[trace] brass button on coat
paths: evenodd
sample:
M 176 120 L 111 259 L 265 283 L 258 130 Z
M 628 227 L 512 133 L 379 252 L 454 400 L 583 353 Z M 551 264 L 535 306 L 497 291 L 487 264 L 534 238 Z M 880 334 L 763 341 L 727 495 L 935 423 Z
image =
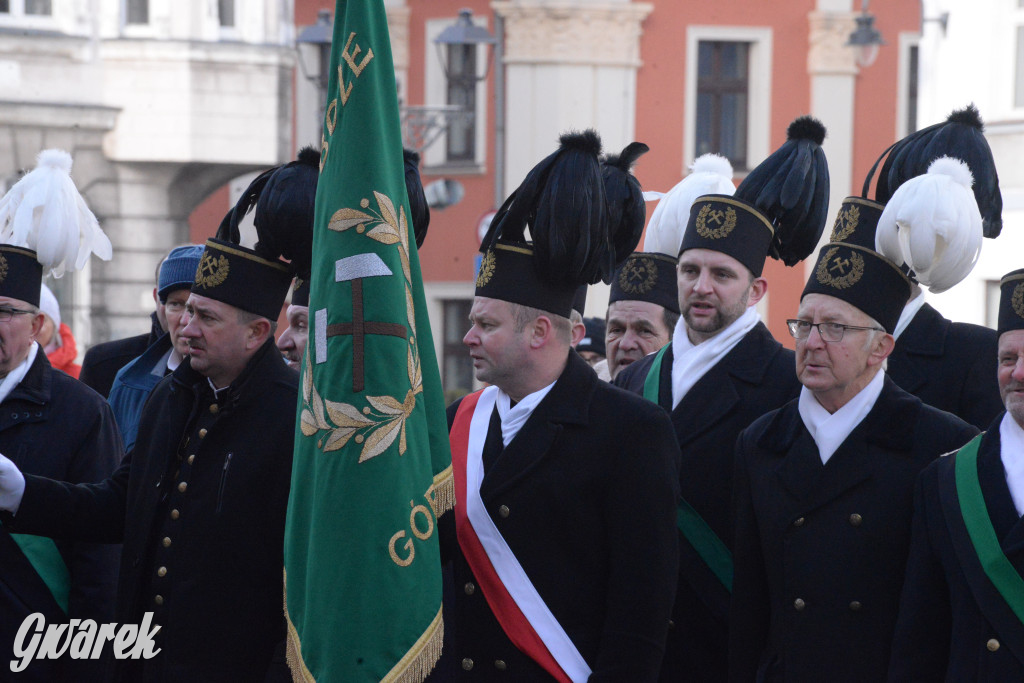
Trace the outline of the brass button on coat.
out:
M 994 638 L 987 640 L 986 647 L 991 652 L 996 652 L 1000 648 L 1000 644 L 998 640 Z
M 494 665 L 496 669 L 500 671 L 504 671 L 507 669 L 507 665 L 505 661 L 498 659 L 500 660 L 495 660 Z
M 186 492 L 187 488 L 187 482 L 180 482 L 177 487 L 179 491 L 179 492 L 183 493 Z
M 170 514 L 171 520 L 175 520 L 179 519 L 180 515 L 180 514 L 179 510 L 175 509 L 173 509 Z
M 468 671 L 472 669 L 474 665 L 473 659 L 468 658 L 464 658 L 461 663 L 462 669 Z
M 198 433 L 199 437 L 199 438 L 204 439 L 208 432 L 209 431 L 205 428 L 201 428 Z
M 858 601 L 854 600 L 855 601 L 851 601 L 849 605 L 849 609 L 853 611 L 858 611 L 862 608 L 862 604 Z
M 156 595 L 154 599 L 155 604 L 159 605 L 163 605 L 164 601 L 164 597 L 160 595 Z
M 217 414 L 219 410 L 219 406 L 215 403 L 211 404 L 209 408 L 209 412 L 213 414 Z
M 171 542 L 172 542 L 170 537 L 164 537 L 162 541 L 162 545 L 166 548 L 171 546 Z
M 794 607 L 797 611 L 801 611 L 805 609 L 806 604 L 803 599 L 798 598 L 794 600 Z
M 476 587 L 472 582 L 467 582 L 464 586 L 464 591 L 466 595 L 472 595 L 475 593 Z
M 167 568 L 162 566 L 157 571 L 157 575 L 160 577 L 165 577 L 167 573 Z
M 195 456 L 194 454 L 193 454 L 188 457 L 188 464 L 190 465 L 193 463 Z
M 510 511 L 507 505 L 501 505 L 498 509 L 498 513 L 500 517 L 505 518 L 509 517 Z
M 856 527 L 861 525 L 862 521 L 862 516 L 856 513 L 850 514 L 849 520 L 850 524 Z
M 804 517 L 800 517 L 793 521 L 793 526 L 797 527 L 801 527 L 805 522 L 805 518 Z

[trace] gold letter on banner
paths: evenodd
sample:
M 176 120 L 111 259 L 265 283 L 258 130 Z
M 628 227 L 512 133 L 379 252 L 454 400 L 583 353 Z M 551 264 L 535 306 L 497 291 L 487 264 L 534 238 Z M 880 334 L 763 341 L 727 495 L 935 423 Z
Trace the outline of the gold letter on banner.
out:
M 365 57 L 357 64 L 355 59 L 363 49 L 360 46 L 356 45 L 350 54 L 349 50 L 356 35 L 353 31 L 349 36 L 345 46 L 342 51 L 341 56 L 343 60 L 357 79 L 373 58 L 373 53 L 372 48 L 367 50 Z M 351 93 L 353 86 L 353 81 L 350 80 L 346 86 L 343 74 L 343 67 L 339 65 L 338 70 L 340 89 L 340 96 L 342 103 L 342 107 L 346 105 Z

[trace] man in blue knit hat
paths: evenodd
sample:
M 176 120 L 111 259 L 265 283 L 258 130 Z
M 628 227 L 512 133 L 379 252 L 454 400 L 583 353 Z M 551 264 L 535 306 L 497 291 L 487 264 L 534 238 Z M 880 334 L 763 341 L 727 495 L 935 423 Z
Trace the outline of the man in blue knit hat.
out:
M 111 389 L 109 400 L 123 438 L 126 452 L 133 447 L 143 406 L 151 391 L 163 377 L 176 369 L 188 352 L 188 342 L 181 334 L 184 324 L 183 313 L 203 250 L 202 245 L 187 245 L 174 248 L 160 265 L 157 296 L 166 313 L 167 332 L 147 348 L 145 352 L 118 371 Z

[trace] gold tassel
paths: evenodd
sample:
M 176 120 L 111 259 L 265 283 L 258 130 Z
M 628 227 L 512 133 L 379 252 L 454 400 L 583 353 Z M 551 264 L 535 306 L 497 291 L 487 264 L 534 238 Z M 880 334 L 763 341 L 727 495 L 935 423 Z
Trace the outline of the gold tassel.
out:
M 436 519 L 447 511 L 451 510 L 455 504 L 455 494 L 453 473 L 451 464 L 446 469 L 436 475 L 431 486 L 425 494 L 430 503 Z
M 283 592 L 284 612 L 287 624 L 286 662 L 292 674 L 293 683 L 315 683 L 315 679 L 304 663 L 301 653 L 301 646 L 297 631 L 290 619 L 288 612 L 287 605 L 286 570 L 282 573 L 284 577 Z
M 441 655 L 443 643 L 443 630 L 442 609 L 440 608 L 427 629 L 412 647 L 381 681 L 381 683 L 421 683 L 429 674 L 437 663 Z

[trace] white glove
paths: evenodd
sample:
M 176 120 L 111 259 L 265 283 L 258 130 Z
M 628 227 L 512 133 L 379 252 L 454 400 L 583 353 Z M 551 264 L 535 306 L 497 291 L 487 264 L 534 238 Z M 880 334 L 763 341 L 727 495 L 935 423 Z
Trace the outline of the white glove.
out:
M 0 510 L 5 510 L 16 514 L 22 500 L 25 489 L 25 479 L 22 473 L 12 461 L 0 454 Z

